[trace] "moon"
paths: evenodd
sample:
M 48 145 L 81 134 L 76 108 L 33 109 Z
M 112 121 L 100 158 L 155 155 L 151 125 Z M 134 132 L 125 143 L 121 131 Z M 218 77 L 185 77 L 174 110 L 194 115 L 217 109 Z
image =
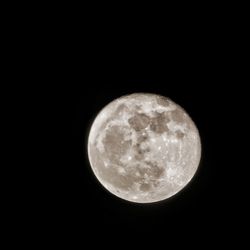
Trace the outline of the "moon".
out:
M 170 99 L 156 94 L 146 93 L 133 93 L 116 99 L 103 108 L 96 117 L 91 127 L 88 140 L 88 155 L 90 164 L 94 174 L 101 184 L 111 193 L 120 198 L 131 202 L 142 203 L 149 203 L 161 201 L 169 198 L 177 193 L 185 187 L 190 181 L 197 171 L 201 156 L 201 144 L 198 131 L 193 121 L 184 109 Z

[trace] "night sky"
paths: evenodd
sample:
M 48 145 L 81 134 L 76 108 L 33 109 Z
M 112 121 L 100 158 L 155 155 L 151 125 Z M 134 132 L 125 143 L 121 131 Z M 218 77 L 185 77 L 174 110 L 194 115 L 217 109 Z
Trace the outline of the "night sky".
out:
M 2 214 L 7 223 L 2 230 L 11 236 L 7 241 L 7 246 L 13 243 L 26 249 L 29 244 L 32 248 L 77 249 L 73 246 L 76 242 L 80 249 L 144 249 L 148 247 L 155 250 L 190 249 L 241 249 L 245 238 L 249 244 L 249 158 L 249 118 L 249 64 L 247 31 L 248 15 L 240 14 L 244 7 L 238 11 L 228 2 L 220 6 L 208 3 L 204 5 L 188 3 L 189 7 L 180 3 L 173 9 L 165 3 L 161 6 L 157 2 L 154 9 L 152 2 L 140 4 L 121 2 L 121 6 L 116 3 L 86 1 L 79 6 L 61 2 L 54 6 L 42 4 L 12 4 L 3 17 L 2 53 L 7 55 L 3 57 L 1 93 L 3 101 L 2 108 L 7 117 L 2 117 L 2 121 L 11 131 L 2 130 L 9 143 L 3 143 L 4 148 L 11 149 L 11 154 L 1 167 L 10 171 L 10 179 L 3 173 L 1 177 L 8 182 L 2 189 L 8 200 L 0 204 L 8 210 Z M 200 166 L 195 176 L 186 188 L 166 201 L 150 204 L 138 204 L 125 201 L 106 191 L 92 173 L 87 154 L 87 141 L 90 127 L 98 112 L 106 105 L 118 97 L 137 92 L 146 92 L 158 94 L 168 97 L 185 109 L 196 125 L 200 134 L 202 149 Z
M 62 156 L 62 165 L 58 165 L 58 174 L 63 176 L 58 187 L 58 194 L 59 200 L 56 204 L 61 219 L 60 224 L 84 231 L 84 235 L 100 235 L 107 239 L 115 237 L 121 240 L 127 237 L 128 242 L 135 238 L 143 245 L 147 244 L 145 240 L 156 241 L 162 245 L 162 241 L 177 241 L 180 245 L 184 242 L 191 246 L 198 236 L 208 242 L 210 237 L 214 239 L 221 238 L 221 230 L 229 229 L 232 218 L 228 220 L 227 207 L 230 203 L 234 191 L 231 187 L 231 165 L 226 164 L 225 157 L 230 157 L 225 145 L 230 142 L 228 135 L 230 128 L 224 122 L 229 114 L 228 105 L 234 102 L 228 91 L 230 87 L 219 89 L 219 86 L 223 80 L 223 75 L 216 63 L 208 63 L 201 59 L 191 60 L 193 56 L 189 55 L 183 63 L 172 61 L 168 65 L 157 63 L 157 67 L 152 62 L 158 58 L 140 58 L 140 62 L 131 58 L 121 63 L 107 65 L 104 59 L 98 67 L 91 67 L 90 71 L 85 68 L 85 73 L 79 72 L 75 76 L 75 71 L 66 76 L 70 83 L 66 87 L 66 95 L 62 96 L 64 108 L 59 107 L 65 114 L 64 121 L 68 128 L 66 141 L 62 130 L 64 150 Z M 200 132 L 202 147 L 202 156 L 200 165 L 197 173 L 189 185 L 177 195 L 165 201 L 152 204 L 138 204 L 127 202 L 116 197 L 104 189 L 94 176 L 89 165 L 87 153 L 87 138 L 91 124 L 96 115 L 104 106 L 117 97 L 135 92 L 149 92 L 166 96 L 182 106 L 191 116 Z
M 85 242 L 100 243 L 104 246 L 114 245 L 118 248 L 125 244 L 130 245 L 136 241 L 141 248 L 151 243 L 165 247 L 180 246 L 213 247 L 217 240 L 223 242 L 233 237 L 241 213 L 237 212 L 242 203 L 238 189 L 242 183 L 239 180 L 245 168 L 235 158 L 235 153 L 242 150 L 235 141 L 240 137 L 235 128 L 242 125 L 235 120 L 240 109 L 241 86 L 238 72 L 232 63 L 232 57 L 224 43 L 206 39 L 205 34 L 197 40 L 190 34 L 190 40 L 172 39 L 167 47 L 158 38 L 159 43 L 150 44 L 151 39 L 146 41 L 141 37 L 134 39 L 120 36 L 118 40 L 108 41 L 88 38 L 83 45 L 81 36 L 76 35 L 71 37 L 75 43 L 68 38 L 69 45 L 65 51 L 58 42 L 49 51 L 48 57 L 44 56 L 44 66 L 33 74 L 39 79 L 38 92 L 42 97 L 41 107 L 47 109 L 49 118 L 42 127 L 48 129 L 49 140 L 44 143 L 44 149 L 49 150 L 52 158 L 42 161 L 40 170 L 47 177 L 42 180 L 41 195 L 34 195 L 39 200 L 40 218 L 44 225 L 44 230 L 56 239 L 73 236 Z M 165 201 L 151 204 L 137 204 L 122 200 L 105 190 L 92 173 L 87 154 L 87 141 L 90 127 L 97 113 L 107 104 L 118 97 L 136 92 L 146 92 L 158 94 L 168 97 L 185 109 L 195 123 L 200 133 L 202 148 L 202 155 L 198 172 L 187 187 L 175 196 Z M 203 243 L 198 243 L 198 239 Z

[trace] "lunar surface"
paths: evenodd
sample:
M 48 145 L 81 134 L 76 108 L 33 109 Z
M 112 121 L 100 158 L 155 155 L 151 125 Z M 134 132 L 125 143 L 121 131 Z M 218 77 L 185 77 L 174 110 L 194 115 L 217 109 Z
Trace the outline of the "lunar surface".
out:
M 188 184 L 197 170 L 201 155 L 201 145 L 198 131 L 194 123 L 187 113 L 178 105 L 168 98 L 154 94 L 142 93 L 136 93 L 129 95 L 120 97 L 109 104 L 100 111 L 93 123 L 90 132 L 88 142 L 88 153 L 90 164 L 95 175 L 102 185 L 113 194 L 121 198 L 132 202 L 143 203 L 149 203 L 164 200 L 176 194 Z

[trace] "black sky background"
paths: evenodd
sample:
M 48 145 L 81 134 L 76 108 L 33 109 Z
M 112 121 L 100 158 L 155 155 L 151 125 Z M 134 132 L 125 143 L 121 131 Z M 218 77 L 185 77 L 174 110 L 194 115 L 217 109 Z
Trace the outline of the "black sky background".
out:
M 242 165 L 234 155 L 243 152 L 242 145 L 236 141 L 245 136 L 242 127 L 243 119 L 238 120 L 243 103 L 244 83 L 241 72 L 245 66 L 241 67 L 238 57 L 240 50 L 232 50 L 231 26 L 227 29 L 222 25 L 211 26 L 207 23 L 193 26 L 182 23 L 168 29 L 164 32 L 153 27 L 148 32 L 147 24 L 143 30 L 140 24 L 130 31 L 123 25 L 110 30 L 101 22 L 96 25 L 91 24 L 85 29 L 57 21 L 44 30 L 37 25 L 34 30 L 38 30 L 26 44 L 30 51 L 28 63 L 24 65 L 28 77 L 24 79 L 32 83 L 27 89 L 33 101 L 26 105 L 31 107 L 33 102 L 39 102 L 39 108 L 35 107 L 32 113 L 38 115 L 39 129 L 33 132 L 35 140 L 39 142 L 41 156 L 33 155 L 32 171 L 26 176 L 34 183 L 26 188 L 32 194 L 27 203 L 31 205 L 24 212 L 29 215 L 31 236 L 36 235 L 38 243 L 49 239 L 58 244 L 80 242 L 83 246 L 100 244 L 104 247 L 130 247 L 136 244 L 140 247 L 152 246 L 157 247 L 214 247 L 219 241 L 222 245 L 232 241 L 238 242 L 237 231 L 243 230 L 240 224 L 245 222 L 242 216 L 247 196 L 243 196 L 240 191 L 246 183 L 241 181 L 246 173 L 246 165 Z M 116 98 L 135 92 L 148 92 L 167 96 L 184 108 L 194 121 L 200 133 L 202 148 L 201 162 L 197 173 L 191 182 L 183 191 L 166 201 L 150 204 L 139 204 L 127 202 L 114 196 L 104 189 L 92 173 L 87 156 L 87 140 L 90 127 L 96 115 L 103 107 Z
M 56 183 L 51 201 L 53 205 L 49 213 L 56 228 L 65 232 L 82 235 L 86 238 L 90 237 L 103 238 L 106 243 L 111 242 L 115 239 L 122 242 L 124 238 L 126 243 L 137 241 L 143 246 L 155 241 L 161 244 L 164 240 L 192 246 L 198 238 L 204 240 L 202 244 L 211 244 L 215 241 L 225 239 L 222 233 L 228 236 L 235 230 L 234 224 L 237 220 L 237 216 L 233 213 L 239 197 L 232 181 L 234 174 L 234 161 L 230 156 L 232 150 L 230 146 L 234 135 L 230 136 L 232 127 L 230 116 L 234 107 L 234 98 L 237 93 L 234 89 L 235 85 L 227 85 L 227 80 L 235 77 L 230 69 L 220 59 L 228 54 L 218 55 L 218 50 L 206 49 L 196 45 L 189 45 L 188 50 L 177 48 L 171 56 L 160 51 L 149 54 L 146 48 L 140 45 L 127 55 L 127 51 L 117 53 L 114 57 L 110 58 L 110 52 L 97 52 L 95 59 L 83 66 L 67 63 L 67 67 L 58 70 L 66 86 L 58 86 L 59 102 L 57 98 L 57 110 L 60 115 L 60 123 L 55 129 L 60 132 L 58 159 L 55 163 L 56 171 Z M 135 92 L 147 92 L 159 94 L 169 97 L 184 108 L 190 115 L 199 129 L 202 145 L 202 157 L 199 169 L 193 180 L 183 191 L 166 201 L 144 205 L 127 202 L 114 196 L 104 189 L 94 176 L 90 168 L 87 153 L 87 140 L 90 127 L 97 113 L 108 103 L 118 97 Z

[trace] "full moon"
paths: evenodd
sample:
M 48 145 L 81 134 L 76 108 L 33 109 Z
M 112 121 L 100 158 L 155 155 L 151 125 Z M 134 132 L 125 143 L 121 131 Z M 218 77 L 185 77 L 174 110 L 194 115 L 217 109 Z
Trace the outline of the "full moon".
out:
M 198 131 L 194 123 L 185 110 L 168 98 L 159 95 L 147 93 L 136 93 L 121 97 L 111 102 L 100 111 L 94 121 L 91 127 L 88 140 L 88 154 L 91 167 L 96 177 L 99 181 L 108 191 L 117 196 L 128 201 L 139 203 L 150 203 L 164 200 L 174 195 L 184 188 L 190 181 L 196 173 L 201 157 L 201 145 Z

